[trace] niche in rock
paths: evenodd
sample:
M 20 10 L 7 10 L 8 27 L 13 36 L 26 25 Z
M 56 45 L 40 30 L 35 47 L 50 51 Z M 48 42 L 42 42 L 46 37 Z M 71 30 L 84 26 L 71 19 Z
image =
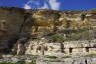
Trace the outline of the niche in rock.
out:
M 89 47 L 84 48 L 86 49 L 86 52 L 89 52 Z
M 69 53 L 72 53 L 73 48 L 69 48 Z
M 41 46 L 38 46 L 37 49 L 38 50 L 40 51 L 41 50 Z

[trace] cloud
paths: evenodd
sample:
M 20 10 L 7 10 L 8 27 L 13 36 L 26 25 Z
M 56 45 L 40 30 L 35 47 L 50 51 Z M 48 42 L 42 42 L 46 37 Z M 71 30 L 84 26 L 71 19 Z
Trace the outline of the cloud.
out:
M 24 9 L 31 9 L 31 8 L 35 9 L 33 8 L 38 9 L 48 9 L 59 10 L 60 8 L 60 2 L 59 2 L 56 0 L 44 0 L 45 1 L 42 0 L 30 0 L 24 5 Z M 43 5 L 41 6 L 40 6 L 42 2 L 43 1 Z M 47 1 L 47 2 L 46 3 L 46 1 Z
M 31 7 L 29 5 L 25 4 L 24 7 L 24 9 L 31 9 Z
M 40 4 L 40 0 L 29 0 L 26 4 L 25 3 L 23 8 L 26 9 L 33 9 L 31 8 L 35 9 L 39 8 L 41 3 Z
M 38 9 L 48 9 L 49 8 L 47 4 L 45 3 L 43 4 L 45 5 Z
M 44 7 L 43 5 L 40 9 L 49 9 L 51 7 L 51 9 L 55 10 L 59 10 L 60 8 L 60 2 L 57 2 L 57 0 L 48 0 L 48 4 L 49 2 L 50 7 L 49 7 L 47 3 L 44 3 Z
M 49 0 L 49 3 L 51 7 L 51 9 L 58 10 L 59 10 L 60 6 L 60 2 L 57 2 L 57 0 Z

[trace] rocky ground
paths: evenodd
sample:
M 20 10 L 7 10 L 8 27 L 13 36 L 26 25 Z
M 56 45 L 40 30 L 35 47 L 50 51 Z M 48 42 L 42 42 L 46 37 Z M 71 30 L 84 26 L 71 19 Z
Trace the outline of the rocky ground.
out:
M 94 58 L 89 57 L 83 58 L 85 57 L 81 58 L 70 58 L 59 60 L 58 59 L 56 60 L 44 61 L 38 61 L 37 64 L 96 64 L 96 57 Z
M 68 55 L 56 56 L 43 56 L 29 55 L 14 55 L 16 56 L 12 55 L 2 55 L 2 57 L 0 59 L 0 64 L 5 63 L 6 64 L 10 63 L 9 64 L 13 63 L 14 64 L 96 64 L 96 54 L 89 54 L 83 55 L 85 54 L 81 55 L 70 55 L 72 54 Z
M 0 64 L 4 63 L 7 64 L 11 64 L 9 63 L 16 64 L 26 64 L 36 62 L 37 56 L 35 56 L 29 55 L 31 56 L 27 55 L 2 55 L 0 59 Z
M 77 55 L 70 55 L 61 57 L 59 56 L 60 57 L 50 56 L 46 56 L 45 58 L 43 57 L 44 58 L 40 57 L 42 58 L 37 58 L 36 63 L 39 64 L 96 64 L 96 55 L 94 54 L 89 54 L 87 55 L 83 55 L 77 56 L 79 55 L 75 56 Z

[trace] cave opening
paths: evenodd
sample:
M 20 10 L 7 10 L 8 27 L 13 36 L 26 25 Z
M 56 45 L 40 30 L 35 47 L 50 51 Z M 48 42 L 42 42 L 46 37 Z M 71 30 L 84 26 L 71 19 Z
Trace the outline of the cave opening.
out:
M 69 48 L 69 53 L 72 53 L 73 48 Z
M 84 48 L 86 49 L 86 52 L 89 52 L 89 47 Z

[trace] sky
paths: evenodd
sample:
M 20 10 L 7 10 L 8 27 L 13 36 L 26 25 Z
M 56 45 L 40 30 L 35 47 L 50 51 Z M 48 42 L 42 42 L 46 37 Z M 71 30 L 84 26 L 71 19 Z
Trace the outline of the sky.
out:
M 46 9 L 59 10 L 87 10 L 91 9 L 96 8 L 96 0 L 0 0 L 0 6 L 16 7 L 28 9 Z

